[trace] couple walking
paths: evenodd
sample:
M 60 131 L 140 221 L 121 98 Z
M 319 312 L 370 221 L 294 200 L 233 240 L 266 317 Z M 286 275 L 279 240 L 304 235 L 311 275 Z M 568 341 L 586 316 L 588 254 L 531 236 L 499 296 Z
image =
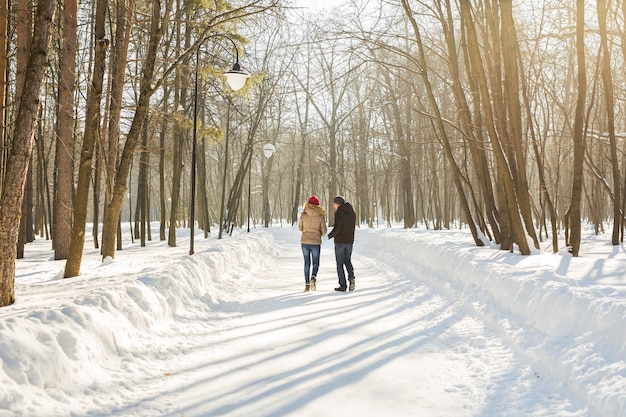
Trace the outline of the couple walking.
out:
M 335 238 L 335 255 L 339 285 L 335 290 L 344 292 L 348 289 L 353 292 L 355 285 L 355 279 L 353 266 L 351 260 L 356 221 L 356 215 L 350 203 L 341 196 L 333 198 L 333 206 L 335 210 L 333 230 L 328 234 L 328 239 Z M 327 230 L 325 215 L 326 211 L 320 205 L 320 200 L 314 195 L 308 199 L 298 223 L 298 230 L 302 232 L 301 243 L 304 260 L 305 291 L 316 291 L 317 275 L 319 268 L 320 253 L 322 237 L 326 234 Z M 347 271 L 348 281 L 345 280 Z

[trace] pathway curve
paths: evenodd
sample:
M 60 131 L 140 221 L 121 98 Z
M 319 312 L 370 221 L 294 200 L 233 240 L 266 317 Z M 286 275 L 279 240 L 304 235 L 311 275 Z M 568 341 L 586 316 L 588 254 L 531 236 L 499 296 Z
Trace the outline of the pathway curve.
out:
M 556 397 L 498 336 L 457 302 L 420 281 L 420 276 L 428 273 L 417 266 L 409 273 L 375 256 L 375 244 L 355 246 L 354 261 L 357 277 L 356 291 L 349 293 L 335 292 L 336 280 L 332 242 L 325 241 L 322 248 L 322 261 L 317 292 L 303 293 L 302 264 L 298 232 L 290 228 L 273 228 L 272 232 L 281 254 L 259 261 L 259 269 L 238 272 L 231 278 L 254 284 L 242 289 L 240 299 L 221 305 L 219 315 L 206 322 L 208 329 L 197 329 L 198 334 L 181 349 L 182 354 L 166 358 L 160 366 L 178 369 L 162 389 L 164 395 L 141 403 L 142 410 L 152 407 L 164 416 L 322 416 L 326 417 L 367 416 L 434 416 L 438 417 L 495 416 L 540 416 L 563 415 L 567 400 Z M 575 409 L 566 416 L 584 416 Z

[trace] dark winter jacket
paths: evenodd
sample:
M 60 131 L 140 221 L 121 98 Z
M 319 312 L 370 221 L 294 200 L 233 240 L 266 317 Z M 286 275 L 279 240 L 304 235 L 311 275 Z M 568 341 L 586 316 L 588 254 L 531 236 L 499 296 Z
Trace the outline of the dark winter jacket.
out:
M 350 203 L 346 202 L 339 206 L 334 215 L 334 226 L 332 230 L 328 235 L 329 239 L 334 237 L 335 243 L 353 243 L 354 239 L 356 220 L 356 215 L 353 208 Z

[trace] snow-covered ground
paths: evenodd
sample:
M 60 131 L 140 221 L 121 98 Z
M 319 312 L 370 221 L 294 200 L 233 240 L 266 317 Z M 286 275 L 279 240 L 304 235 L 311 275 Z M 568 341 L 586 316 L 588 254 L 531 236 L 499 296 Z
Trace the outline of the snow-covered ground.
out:
M 609 236 L 585 236 L 579 259 L 564 253 L 537 252 L 526 257 L 497 250 L 496 246 L 475 248 L 468 231 L 405 230 L 400 228 L 358 229 L 353 258 L 358 279 L 355 292 L 338 294 L 332 241 L 324 241 L 317 292 L 305 293 L 298 231 L 291 227 L 274 227 L 219 239 L 196 236 L 194 256 L 188 256 L 188 237 L 182 231 L 176 248 L 169 248 L 166 242 L 151 241 L 145 249 L 129 243 L 112 261 L 103 262 L 88 241 L 80 278 L 62 279 L 64 261 L 54 261 L 49 242 L 40 240 L 26 246 L 26 258 L 17 262 L 16 304 L 0 309 L 0 417 L 97 416 L 282 416 L 315 417 L 376 416 L 465 417 L 469 416 L 626 417 L 626 254 L 623 245 L 611 246 Z

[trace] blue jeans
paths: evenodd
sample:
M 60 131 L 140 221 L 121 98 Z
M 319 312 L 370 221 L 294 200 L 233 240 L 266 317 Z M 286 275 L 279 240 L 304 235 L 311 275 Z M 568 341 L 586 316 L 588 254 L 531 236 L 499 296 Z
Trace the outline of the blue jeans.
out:
M 339 284 L 341 288 L 346 289 L 347 285 L 346 278 L 344 270 L 344 265 L 348 275 L 348 279 L 355 279 L 353 266 L 351 260 L 351 256 L 353 247 L 353 243 L 335 243 L 335 255 L 337 267 L 337 271 L 339 280 Z
M 320 251 L 321 245 L 305 244 L 301 244 L 304 258 L 304 275 L 306 284 L 310 284 L 310 276 L 316 277 L 319 269 Z M 311 269 L 311 262 L 312 264 L 312 272 Z

